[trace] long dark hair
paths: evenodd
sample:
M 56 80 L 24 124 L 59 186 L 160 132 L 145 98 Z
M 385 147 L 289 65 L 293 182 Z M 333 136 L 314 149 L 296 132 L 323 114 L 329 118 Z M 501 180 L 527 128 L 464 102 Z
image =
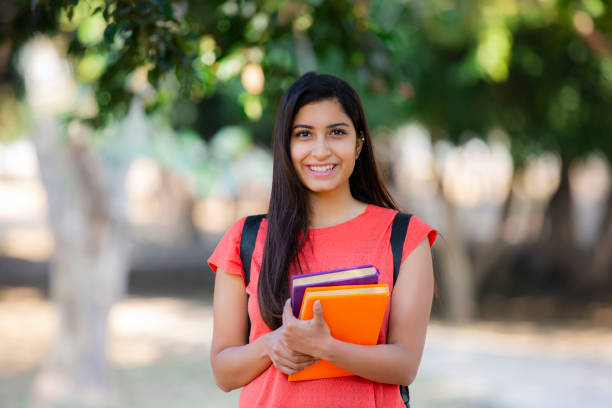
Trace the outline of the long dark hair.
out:
M 356 199 L 363 202 L 389 208 L 398 209 L 397 205 L 384 185 L 376 164 L 369 131 L 360 98 L 353 88 L 346 82 L 331 75 L 310 72 L 305 74 L 292 84 L 285 92 L 278 108 L 274 131 L 273 150 L 273 177 L 268 216 L 267 234 L 258 285 L 258 299 L 261 315 L 265 323 L 273 330 L 282 324 L 282 313 L 284 304 L 289 296 L 289 277 L 291 264 L 296 261 L 301 274 L 302 270 L 298 255 L 306 240 L 310 216 L 309 212 L 308 191 L 299 178 L 290 156 L 290 143 L 294 118 L 302 106 L 324 100 L 335 100 L 340 103 L 344 111 L 352 120 L 357 136 L 365 139 L 361 151 L 349 180 L 351 194 Z M 299 235 L 303 230 L 301 238 L 298 243 Z

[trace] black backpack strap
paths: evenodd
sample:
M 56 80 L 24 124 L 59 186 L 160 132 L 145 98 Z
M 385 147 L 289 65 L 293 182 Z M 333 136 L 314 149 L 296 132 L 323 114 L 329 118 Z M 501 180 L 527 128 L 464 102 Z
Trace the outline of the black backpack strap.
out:
M 409 387 L 405 385 L 399 385 L 400 393 L 402 400 L 404 403 L 406 408 L 410 408 L 410 400 Z
M 412 215 L 399 212 L 395 216 L 392 225 L 390 240 L 393 258 L 393 264 L 394 268 L 393 275 L 393 282 L 394 286 L 398 277 L 401 264 L 402 253 L 407 230 Z M 409 400 L 410 402 L 409 390 L 408 386 L 404 385 L 399 386 L 401 396 L 404 403 L 407 408 L 410 408 Z
M 260 225 L 262 220 L 265 216 L 265 214 L 261 214 L 257 215 L 247 216 L 242 231 L 240 245 L 240 256 L 243 267 L 245 283 L 245 288 L 250 283 L 250 272 L 252 253 L 253 253 Z
M 262 220 L 267 215 L 265 214 L 247 216 L 241 233 L 240 250 L 240 256 L 243 267 L 245 284 L 245 290 L 250 281 L 250 275 L 251 261 L 260 225 Z M 247 342 L 248 344 L 251 326 L 251 322 L 247 312 L 248 323 L 247 332 Z M 248 304 L 248 294 L 247 296 L 247 306 Z
M 393 277 L 393 283 L 394 285 L 398 277 L 400 268 L 404 242 L 408 226 L 412 215 L 398 212 L 394 218 L 391 233 L 390 240 L 393 257 L 393 264 L 394 268 Z

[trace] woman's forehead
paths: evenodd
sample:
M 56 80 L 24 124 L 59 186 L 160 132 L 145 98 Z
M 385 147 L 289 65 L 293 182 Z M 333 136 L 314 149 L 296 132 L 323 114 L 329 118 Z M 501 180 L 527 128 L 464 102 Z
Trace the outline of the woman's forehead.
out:
M 350 118 L 345 112 L 341 104 L 335 100 L 323 100 L 310 103 L 302 106 L 295 116 L 293 125 L 306 124 L 312 126 L 326 126 L 332 123 L 345 122 L 352 126 L 352 122 Z

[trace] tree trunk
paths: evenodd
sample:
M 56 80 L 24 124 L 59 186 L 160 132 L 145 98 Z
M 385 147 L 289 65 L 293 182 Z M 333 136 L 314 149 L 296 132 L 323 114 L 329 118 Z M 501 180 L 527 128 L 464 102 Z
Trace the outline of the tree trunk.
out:
M 536 269 L 544 272 L 552 270 L 556 276 L 548 276 L 548 284 L 559 285 L 561 289 L 572 282 L 576 283 L 579 275 L 574 271 L 577 263 L 578 249 L 574 237 L 571 204 L 571 196 L 569 178 L 569 163 L 567 159 L 562 159 L 559 187 L 551 198 L 546 210 L 545 221 L 540 238 L 540 242 L 533 255 Z
M 569 161 L 562 158 L 561 174 L 559 187 L 550 200 L 545 215 L 545 221 L 538 245 L 534 246 L 531 256 L 534 273 L 538 274 L 541 287 L 549 290 L 556 290 L 575 295 L 587 295 L 593 287 L 593 273 L 594 259 L 592 250 L 581 249 L 575 238 L 569 178 Z
M 446 216 L 446 230 L 445 230 L 447 250 L 441 249 L 441 254 L 443 265 L 442 271 L 443 275 L 442 295 L 440 300 L 444 314 L 453 322 L 465 322 L 474 318 L 476 313 L 475 289 L 473 272 L 473 267 L 465 244 L 465 240 L 461 233 L 456 216 L 456 210 L 453 204 L 442 197 L 445 204 Z
M 34 140 L 38 157 L 41 177 L 48 196 L 48 219 L 55 238 L 56 245 L 50 271 L 50 294 L 58 310 L 59 325 L 56 339 L 49 356 L 35 379 L 30 406 L 41 408 L 70 404 L 85 407 L 90 406 L 107 405 L 117 399 L 112 386 L 110 367 L 107 358 L 107 326 L 110 308 L 125 292 L 129 258 L 128 225 L 124 184 L 128 162 L 115 162 L 109 165 L 90 148 L 90 131 L 84 126 L 72 126 L 68 136 L 64 127 L 54 117 L 39 117 L 35 119 Z
M 612 187 L 611 187 L 607 198 L 605 214 L 602 220 L 602 226 L 600 235 L 594 246 L 592 259 L 593 265 L 591 269 L 591 282 L 593 288 L 604 288 L 607 280 L 612 280 Z
M 573 229 L 571 205 L 571 197 L 569 177 L 569 164 L 566 159 L 562 159 L 562 163 L 561 170 L 559 187 L 550 200 L 547 210 L 547 215 L 546 220 L 548 224 L 548 235 L 544 239 L 558 250 L 570 250 L 575 247 L 575 243 Z
M 504 202 L 495 235 L 488 242 L 479 246 L 476 250 L 473 262 L 475 293 L 476 293 L 488 276 L 500 262 L 508 252 L 508 246 L 504 239 L 504 233 L 509 222 L 511 202 L 514 198 L 512 190 L 510 191 Z

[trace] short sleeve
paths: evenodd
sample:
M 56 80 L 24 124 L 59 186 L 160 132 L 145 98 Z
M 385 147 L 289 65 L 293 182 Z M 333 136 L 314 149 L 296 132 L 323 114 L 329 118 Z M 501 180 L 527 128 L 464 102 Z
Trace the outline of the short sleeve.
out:
M 432 247 L 437 237 L 437 231 L 427 224 L 417 216 L 413 215 L 410 220 L 407 231 L 402 254 L 402 263 L 408 255 L 427 237 L 429 242 L 430 248 Z
M 219 268 L 225 272 L 231 274 L 241 275 L 244 280 L 244 274 L 242 264 L 240 257 L 240 243 L 242 230 L 246 219 L 246 216 L 233 224 L 223 236 L 217 245 L 213 253 L 208 259 L 208 264 L 215 274 Z

